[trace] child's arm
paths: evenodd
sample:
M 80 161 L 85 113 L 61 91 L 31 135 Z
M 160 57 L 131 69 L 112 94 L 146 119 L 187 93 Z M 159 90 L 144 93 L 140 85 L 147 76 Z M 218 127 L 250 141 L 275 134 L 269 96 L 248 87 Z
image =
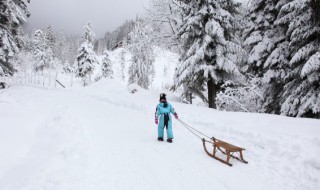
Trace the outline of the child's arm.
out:
M 178 115 L 175 111 L 175 110 L 172 106 L 171 104 L 170 106 L 170 112 L 174 115 L 176 119 L 178 119 Z

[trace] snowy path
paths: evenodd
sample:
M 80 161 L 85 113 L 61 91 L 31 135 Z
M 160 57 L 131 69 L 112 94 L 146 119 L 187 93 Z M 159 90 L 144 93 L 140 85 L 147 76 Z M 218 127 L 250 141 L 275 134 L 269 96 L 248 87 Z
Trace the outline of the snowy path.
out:
M 159 95 L 144 91 L 131 95 L 126 88 L 113 81 L 105 81 L 83 89 L 52 90 L 30 87 L 11 87 L 8 91 L 0 93 L 0 115 L 1 119 L 0 150 L 0 190 L 33 189 L 180 189 L 276 189 L 283 190 L 320 189 L 320 127 L 320 120 L 296 119 L 270 115 L 220 112 L 204 108 L 176 103 L 172 103 L 183 120 L 206 133 L 231 142 L 247 149 L 244 154 L 249 162 L 248 166 L 233 160 L 234 167 L 229 167 L 207 156 L 203 151 L 201 141 L 193 136 L 174 120 L 174 144 L 156 141 L 156 127 L 153 123 L 154 109 Z

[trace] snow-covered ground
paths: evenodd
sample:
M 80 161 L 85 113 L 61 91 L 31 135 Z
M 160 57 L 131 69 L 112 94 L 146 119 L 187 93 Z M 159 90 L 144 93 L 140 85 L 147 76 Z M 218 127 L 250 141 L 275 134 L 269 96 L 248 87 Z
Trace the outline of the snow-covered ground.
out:
M 237 190 L 242 189 L 251 190 L 313 190 L 320 189 L 320 120 L 302 119 L 271 115 L 243 113 L 222 112 L 206 108 L 183 104 L 169 98 L 182 120 L 207 134 L 246 148 L 244 155 L 249 164 L 244 164 L 232 159 L 233 168 L 225 165 L 207 156 L 202 148 L 202 142 L 190 133 L 175 120 L 173 122 L 175 139 L 172 144 L 157 141 L 157 128 L 154 122 L 154 113 L 158 98 L 158 93 L 141 89 L 132 95 L 123 81 L 116 80 L 102 80 L 85 88 L 77 87 L 62 89 L 51 89 L 40 87 L 15 85 L 5 90 L 0 90 L 0 190 L 22 190 L 53 189 L 57 190 L 74 189 L 80 190 L 131 189 L 200 189 Z

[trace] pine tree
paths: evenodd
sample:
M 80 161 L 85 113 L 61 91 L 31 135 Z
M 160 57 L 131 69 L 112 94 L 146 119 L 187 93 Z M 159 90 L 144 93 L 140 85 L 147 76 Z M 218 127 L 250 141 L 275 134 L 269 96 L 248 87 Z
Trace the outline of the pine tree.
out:
M 78 50 L 78 54 L 76 60 L 76 69 L 77 67 L 76 73 L 76 77 L 78 77 L 82 78 L 84 86 L 88 85 L 91 81 L 91 76 L 94 70 L 94 65 L 98 62 L 97 59 L 95 52 L 93 51 L 93 47 L 94 37 L 95 35 L 91 29 L 91 25 L 89 21 L 89 24 L 84 27 L 85 28 L 85 32 L 82 36 L 83 42 Z
M 283 92 L 284 80 L 283 80 L 286 75 L 288 68 L 287 68 L 289 56 L 288 41 L 285 32 L 286 27 L 275 23 L 281 7 L 284 1 L 272 0 L 253 0 L 247 11 L 246 18 L 250 19 L 244 31 L 245 40 L 244 45 L 246 49 L 249 53 L 246 67 L 247 67 L 246 71 L 255 76 L 263 78 L 264 94 L 264 102 L 262 108 L 263 112 L 280 114 L 281 98 Z
M 47 28 L 46 26 L 45 32 L 45 36 L 47 48 L 51 50 L 50 51 L 54 54 L 52 55 L 56 55 L 55 49 L 56 37 L 54 33 L 53 29 L 51 25 L 50 24 Z
M 82 78 L 84 87 L 85 86 L 88 85 L 91 81 L 91 76 L 94 70 L 94 64 L 98 62 L 97 61 L 96 55 L 93 50 L 93 46 L 92 45 L 85 42 L 84 42 L 78 50 L 78 54 L 76 60 L 76 69 L 77 67 L 76 73 L 76 77 L 78 77 Z
M 256 76 L 261 77 L 265 74 L 266 70 L 265 65 L 264 65 L 274 49 L 276 49 L 277 44 L 286 39 L 285 32 L 282 28 L 275 24 L 279 11 L 277 7 L 278 0 L 253 0 L 247 11 L 246 18 L 249 18 L 249 21 L 244 31 L 245 40 L 244 45 L 246 49 L 249 52 L 247 64 L 248 62 L 247 71 L 248 71 Z
M 61 30 L 59 35 L 57 44 L 57 48 L 56 53 L 57 51 L 57 56 L 63 63 L 66 62 L 67 57 L 66 54 L 67 53 L 66 48 L 66 39 L 64 35 L 63 30 Z
M 152 31 L 150 26 L 144 24 L 140 18 L 136 23 L 136 24 L 133 30 L 129 35 L 131 40 L 129 47 L 129 49 L 132 54 L 132 63 L 129 69 L 129 84 L 135 83 L 143 88 L 148 89 L 151 84 L 154 73 L 154 59 L 153 48 L 149 36 Z
M 27 4 L 31 0 L 24 1 L 26 0 L 1 0 L 0 3 L 0 76 L 7 75 L 12 75 L 15 69 L 12 64 L 12 59 L 22 46 L 23 40 L 22 24 L 26 21 L 24 14 L 29 18 L 30 14 L 27 9 Z
M 175 75 L 175 83 L 174 90 L 181 86 L 192 86 L 187 92 L 192 89 L 192 93 L 201 93 L 197 96 L 205 97 L 202 90 L 207 88 L 209 108 L 216 108 L 216 96 L 219 91 L 222 84 L 240 74 L 236 64 L 236 54 L 242 51 L 241 47 L 235 43 L 236 39 L 234 32 L 239 26 L 236 21 L 237 10 L 240 5 L 231 0 L 178 0 L 181 4 L 181 12 L 182 22 L 178 29 L 178 36 L 181 42 L 181 51 L 180 64 L 177 69 Z
M 290 53 L 290 62 L 288 63 L 290 70 L 285 79 L 286 84 L 284 88 L 284 96 L 283 94 L 284 101 L 281 108 L 281 113 L 288 116 L 311 117 L 320 118 L 320 18 L 320 14 L 319 10 L 320 4 L 320 0 L 290 0 L 282 6 L 278 17 L 277 24 L 287 26 L 286 34 L 290 41 L 288 45 Z
M 85 30 L 85 31 L 82 36 L 82 38 L 84 41 L 85 42 L 92 45 L 94 44 L 95 37 L 95 33 L 92 30 L 91 26 L 91 22 L 89 22 L 88 25 L 84 26 Z
M 103 55 L 102 64 L 102 73 L 103 77 L 108 78 L 113 78 L 113 73 L 110 58 L 109 60 L 109 56 L 106 50 Z
M 32 43 L 32 52 L 34 59 L 34 70 L 37 71 L 43 71 L 44 68 L 48 68 L 51 60 L 52 60 L 52 54 L 51 50 L 47 45 L 46 37 L 42 30 L 36 30 L 33 36 Z

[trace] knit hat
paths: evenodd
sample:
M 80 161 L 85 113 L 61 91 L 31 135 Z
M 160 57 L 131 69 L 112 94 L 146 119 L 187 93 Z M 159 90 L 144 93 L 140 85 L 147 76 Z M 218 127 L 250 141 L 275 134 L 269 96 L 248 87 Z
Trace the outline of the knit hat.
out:
M 160 96 L 160 102 L 162 99 L 166 100 L 166 94 L 165 93 L 161 93 Z

